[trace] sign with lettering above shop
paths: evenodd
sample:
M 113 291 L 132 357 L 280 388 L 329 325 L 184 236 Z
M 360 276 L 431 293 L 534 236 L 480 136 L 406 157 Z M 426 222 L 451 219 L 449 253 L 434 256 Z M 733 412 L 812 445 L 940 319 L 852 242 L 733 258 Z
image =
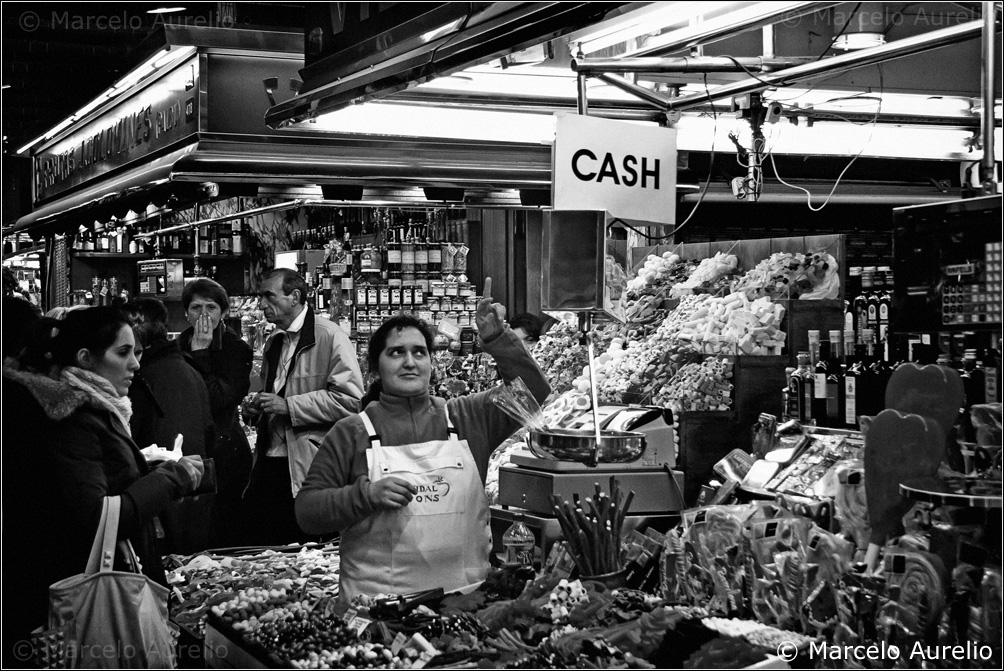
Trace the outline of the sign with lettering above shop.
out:
M 557 116 L 553 166 L 554 210 L 606 210 L 611 216 L 632 220 L 675 225 L 677 152 L 676 130 L 621 121 L 571 114 Z
M 193 58 L 159 79 L 141 88 L 95 118 L 70 125 L 66 134 L 41 148 L 33 158 L 33 191 L 35 204 L 47 200 L 69 189 L 99 177 L 112 170 L 174 144 L 178 141 L 196 133 L 198 129 L 198 60 Z

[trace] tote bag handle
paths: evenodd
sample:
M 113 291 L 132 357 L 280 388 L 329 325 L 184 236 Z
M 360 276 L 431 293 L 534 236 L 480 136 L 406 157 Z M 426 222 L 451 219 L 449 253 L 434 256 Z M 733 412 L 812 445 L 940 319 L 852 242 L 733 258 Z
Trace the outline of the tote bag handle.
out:
M 101 516 L 92 546 L 85 574 L 93 574 L 99 572 L 113 571 L 121 507 L 121 496 L 107 496 L 103 501 Z M 141 573 L 138 560 L 130 542 L 126 540 L 119 543 L 132 572 Z

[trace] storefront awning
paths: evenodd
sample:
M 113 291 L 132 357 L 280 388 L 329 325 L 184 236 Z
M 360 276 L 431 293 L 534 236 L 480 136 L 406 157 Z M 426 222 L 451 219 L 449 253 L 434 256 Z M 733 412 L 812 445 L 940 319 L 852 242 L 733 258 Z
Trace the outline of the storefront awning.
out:
M 252 192 L 269 191 L 268 186 L 321 187 L 329 185 L 361 185 L 390 188 L 413 186 L 479 193 L 482 201 L 486 192 L 519 190 L 545 193 L 550 191 L 551 169 L 550 146 L 499 142 L 441 140 L 386 136 L 374 138 L 326 133 L 310 142 L 262 142 L 236 141 L 225 135 L 205 134 L 199 141 L 60 198 L 19 219 L 4 235 L 26 231 L 34 236 L 71 230 L 111 214 L 122 217 L 128 209 L 143 210 L 151 201 L 160 204 L 180 188 L 197 189 L 200 184 L 210 182 L 224 189 L 226 185 L 258 186 Z
M 19 219 L 4 235 L 22 232 L 49 232 L 49 228 L 64 231 L 70 226 L 78 225 L 90 217 L 92 221 L 98 216 L 99 210 L 105 206 L 125 205 L 126 201 L 150 201 L 154 191 L 170 182 L 172 170 L 177 162 L 197 148 L 193 144 L 84 188 L 77 192 L 58 199 L 41 207 Z
M 309 142 L 257 144 L 251 149 L 236 142 L 209 139 L 199 144 L 199 151 L 186 155 L 174 167 L 174 179 L 244 183 L 301 185 L 358 184 L 373 187 L 427 186 L 466 189 L 549 189 L 551 180 L 551 150 L 549 146 L 532 144 L 400 137 L 396 136 L 363 137 L 356 135 L 322 133 Z

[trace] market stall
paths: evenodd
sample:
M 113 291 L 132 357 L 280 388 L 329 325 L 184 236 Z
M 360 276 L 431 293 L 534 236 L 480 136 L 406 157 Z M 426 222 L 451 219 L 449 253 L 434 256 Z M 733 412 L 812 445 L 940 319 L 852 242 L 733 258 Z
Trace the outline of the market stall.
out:
M 300 64 L 289 36 L 265 35 L 261 44 L 239 30 L 219 43 L 188 35 L 124 80 L 132 94 L 96 104 L 36 146 L 36 210 L 13 229 L 56 236 L 52 254 L 69 262 L 70 289 L 54 298 L 122 297 L 120 287 L 176 300 L 185 278 L 210 273 L 233 290 L 231 310 L 243 336 L 260 353 L 268 330 L 252 293 L 260 269 L 285 264 L 307 277 L 312 308 L 341 323 L 363 352 L 367 336 L 395 311 L 413 311 L 436 327 L 436 393 L 446 398 L 494 388 L 495 402 L 524 426 L 493 455 L 488 474 L 494 564 L 485 581 L 448 594 L 437 584 L 416 593 L 341 597 L 338 543 L 279 548 L 230 548 L 170 558 L 171 614 L 195 663 L 220 668 L 650 668 L 983 667 L 1001 664 L 1001 424 L 996 339 L 981 343 L 962 367 L 909 365 L 894 326 L 914 323 L 903 312 L 906 297 L 933 313 L 920 297 L 937 285 L 944 324 L 999 328 L 999 311 L 972 307 L 1000 290 L 1000 239 L 968 241 L 963 257 L 939 256 L 933 278 L 904 283 L 905 265 L 852 265 L 845 234 L 632 246 L 643 238 L 662 243 L 676 222 L 678 149 L 669 100 L 648 96 L 668 113 L 644 133 L 580 132 L 570 151 L 560 128 L 553 152 L 543 144 L 357 136 L 295 126 L 317 121 L 319 108 L 338 108 L 432 75 L 415 65 L 393 72 L 394 59 L 369 73 L 365 57 L 339 82 L 325 51 L 307 71 L 319 77 L 289 102 L 276 104 L 277 82 L 294 81 Z M 555 393 L 537 408 L 515 384 L 499 385 L 492 361 L 478 350 L 473 317 L 479 279 L 532 258 L 533 283 L 506 277 L 505 289 L 561 319 L 532 350 Z M 749 82 L 731 88 L 755 136 L 749 152 L 733 138 L 749 176 L 731 184 L 739 200 L 757 201 L 762 188 L 764 100 L 742 96 Z M 457 213 L 463 205 L 513 206 L 554 208 L 500 223 L 490 234 Z M 965 40 L 979 27 L 967 26 L 842 62 L 846 67 Z M 466 64 L 461 48 L 483 24 L 462 25 L 465 11 L 441 8 L 459 53 L 449 71 Z M 265 79 L 265 104 L 244 106 L 247 79 Z M 571 2 L 576 27 L 605 13 Z M 825 65 L 788 63 L 791 77 L 826 72 Z M 692 92 L 680 104 L 710 103 L 718 133 L 716 109 L 705 79 L 705 96 Z M 577 122 L 598 129 L 588 117 L 583 73 Z M 393 53 L 403 58 L 422 32 L 411 31 Z M 548 15 L 524 39 L 537 39 L 554 18 Z M 262 114 L 274 126 L 291 126 L 263 134 Z M 485 60 L 495 53 L 482 45 L 472 58 Z M 526 14 L 507 37 L 524 35 Z M 191 206 L 158 209 L 173 197 Z M 510 258 L 518 230 L 523 249 Z M 922 213 L 918 227 L 935 236 Z
M 822 315 L 840 293 L 836 258 L 824 249 L 793 249 L 743 261 L 722 251 L 704 259 L 687 259 L 672 251 L 647 256 L 628 277 L 624 313 L 642 318 L 594 325 L 586 332 L 572 319 L 543 339 L 534 350 L 559 394 L 540 411 L 545 429 L 517 435 L 495 458 L 489 480 L 498 565 L 484 583 L 453 594 L 369 595 L 346 605 L 338 600 L 334 546 L 237 557 L 219 555 L 181 560 L 170 578 L 180 595 L 176 618 L 204 630 L 205 661 L 209 665 L 403 668 L 465 664 L 512 668 L 542 667 L 811 668 L 949 665 L 955 668 L 983 668 L 1000 660 L 1000 406 L 977 406 L 970 412 L 982 431 L 964 471 L 954 472 L 943 463 L 953 446 L 945 437 L 908 439 L 908 427 L 950 421 L 926 417 L 932 407 L 956 407 L 923 379 L 951 380 L 955 370 L 908 365 L 888 380 L 868 431 L 810 425 L 785 416 L 785 376 L 771 390 L 777 413 L 762 427 L 762 409 L 736 424 L 736 407 L 749 404 L 756 385 L 739 378 L 747 357 L 784 370 L 788 356 L 763 352 L 786 340 L 784 305 L 819 302 Z M 599 464 L 589 467 L 590 450 L 548 442 L 564 428 L 581 440 L 592 435 L 592 392 L 595 387 L 606 420 L 642 439 L 640 450 L 618 442 L 606 422 Z M 687 433 L 688 413 L 696 413 L 723 438 L 741 435 L 744 445 L 725 449 L 706 433 Z M 570 349 L 584 362 L 576 379 L 564 379 Z M 590 358 L 588 337 L 601 344 Z M 800 298 L 775 303 L 795 291 Z

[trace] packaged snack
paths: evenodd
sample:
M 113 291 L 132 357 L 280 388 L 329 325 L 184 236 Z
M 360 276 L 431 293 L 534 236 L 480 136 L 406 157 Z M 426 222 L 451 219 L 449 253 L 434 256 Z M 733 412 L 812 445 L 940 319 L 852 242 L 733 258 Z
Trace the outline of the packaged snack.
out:
M 719 506 L 684 512 L 684 549 L 687 574 L 687 584 L 691 589 L 690 604 L 706 607 L 711 613 L 728 614 L 742 609 L 744 605 L 743 582 L 745 557 L 743 519 L 752 510 L 748 507 L 728 506 Z M 704 604 L 699 601 L 702 597 L 708 598 Z

